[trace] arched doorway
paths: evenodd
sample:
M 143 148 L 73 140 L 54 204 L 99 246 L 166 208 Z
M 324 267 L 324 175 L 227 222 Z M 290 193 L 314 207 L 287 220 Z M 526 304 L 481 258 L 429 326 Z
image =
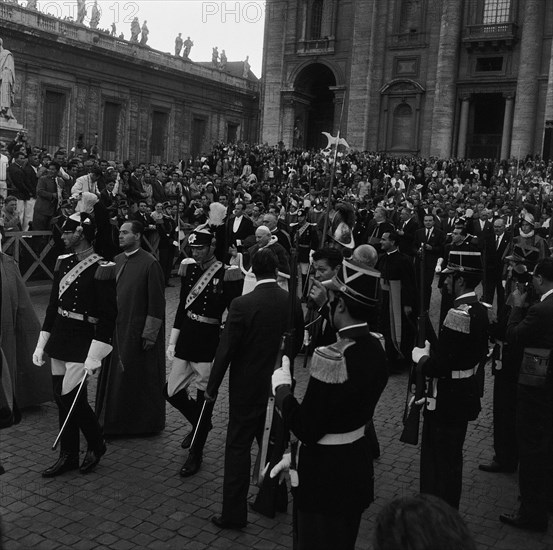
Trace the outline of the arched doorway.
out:
M 326 138 L 322 135 L 323 131 L 333 133 L 334 129 L 334 93 L 331 89 L 336 86 L 336 79 L 331 69 L 325 65 L 318 63 L 314 63 L 304 68 L 295 79 L 294 91 L 304 97 L 306 101 L 297 105 L 295 110 L 294 131 L 294 147 L 320 148 L 326 146 Z

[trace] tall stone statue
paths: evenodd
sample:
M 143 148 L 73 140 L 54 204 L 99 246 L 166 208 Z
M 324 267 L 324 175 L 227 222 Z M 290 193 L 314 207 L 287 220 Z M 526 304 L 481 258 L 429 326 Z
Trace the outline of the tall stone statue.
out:
M 114 22 L 112 22 L 111 25 L 110 35 L 114 37 L 116 36 L 116 23 Z
M 214 47 L 212 50 L 212 63 L 216 68 L 218 67 L 219 57 L 218 47 Z
M 85 0 L 77 0 L 77 16 L 76 23 L 79 24 L 84 24 L 84 18 L 86 17 L 87 11 L 86 7 Z
M 184 42 L 183 58 L 188 58 L 192 47 L 194 45 L 193 40 L 192 42 L 189 35 Z
M 220 62 L 219 66 L 220 70 L 224 71 L 226 68 L 228 59 L 227 58 L 225 50 L 223 49 L 220 56 Z
M 142 45 L 146 45 L 148 40 L 149 30 L 147 26 L 147 21 L 145 20 L 142 26 L 141 31 L 141 35 L 140 44 Z
M 5 119 L 10 120 L 15 118 L 12 111 L 12 107 L 14 102 L 15 76 L 15 69 L 13 56 L 9 50 L 3 48 L 3 41 L 0 37 L 0 119 Z
M 95 0 L 92 10 L 90 24 L 90 28 L 95 29 L 97 29 L 100 21 L 101 16 L 100 11 L 97 4 L 97 1 Z
M 175 56 L 180 56 L 181 51 L 183 47 L 183 40 L 181 34 L 183 33 L 179 33 L 175 40 Z
M 130 42 L 133 43 L 138 43 L 138 35 L 140 34 L 141 28 L 140 30 L 140 25 L 137 17 L 135 17 L 131 23 L 131 33 Z
M 249 62 L 249 56 L 247 56 L 244 62 L 243 71 L 243 76 L 244 78 L 248 78 L 249 76 L 251 66 Z

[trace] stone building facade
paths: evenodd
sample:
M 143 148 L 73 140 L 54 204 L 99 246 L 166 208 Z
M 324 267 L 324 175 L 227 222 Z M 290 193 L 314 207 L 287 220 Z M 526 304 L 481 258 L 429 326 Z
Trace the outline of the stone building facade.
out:
M 327 142 L 320 131 L 337 133 L 341 121 L 341 133 L 352 147 L 362 150 L 377 150 L 391 153 L 446 157 L 485 157 L 504 158 L 536 154 L 553 159 L 553 0 L 267 0 L 263 73 L 261 138 L 270 143 L 282 140 L 286 145 L 318 146 Z
M 85 144 L 97 144 L 101 156 L 109 160 L 124 160 L 162 162 L 175 161 L 208 152 L 214 142 L 243 140 L 253 142 L 258 141 L 259 107 L 259 83 L 252 74 L 247 78 L 198 64 L 182 58 L 123 40 L 69 21 L 59 19 L 0 0 L 0 36 L 15 58 L 16 80 L 14 113 L 18 122 L 27 130 L 30 143 L 46 147 L 50 152 L 64 146 L 69 150 L 75 145 L 79 135 L 83 135 Z

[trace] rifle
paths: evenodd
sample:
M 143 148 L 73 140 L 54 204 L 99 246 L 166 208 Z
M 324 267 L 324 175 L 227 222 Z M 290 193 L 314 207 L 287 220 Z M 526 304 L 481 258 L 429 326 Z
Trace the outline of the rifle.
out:
M 403 422 L 404 427 L 400 438 L 400 442 L 417 445 L 418 443 L 421 405 L 417 405 L 416 402 L 423 398 L 425 390 L 425 378 L 417 368 L 417 364 L 413 362 L 410 368 Z M 417 319 L 417 347 L 425 347 L 425 336 L 428 313 L 425 309 L 424 296 L 425 262 L 425 247 L 423 243 L 420 250 L 420 274 L 419 315 Z
M 255 511 L 270 518 L 274 518 L 276 511 L 285 511 L 287 503 L 286 485 L 279 485 L 278 477 L 273 479 L 268 475 L 271 470 L 281 459 L 286 450 L 289 439 L 289 431 L 279 411 L 275 407 L 275 396 L 271 393 L 268 402 L 264 429 L 261 446 L 254 470 L 253 481 L 258 485 L 259 489 L 256 499 L 250 507 Z M 289 284 L 289 294 L 287 328 L 281 338 L 280 346 L 275 361 L 275 370 L 281 367 L 282 355 L 290 357 L 290 366 L 293 381 L 293 367 L 295 351 L 294 343 L 297 337 L 295 330 L 298 273 L 297 266 L 297 232 L 291 250 L 291 270 Z

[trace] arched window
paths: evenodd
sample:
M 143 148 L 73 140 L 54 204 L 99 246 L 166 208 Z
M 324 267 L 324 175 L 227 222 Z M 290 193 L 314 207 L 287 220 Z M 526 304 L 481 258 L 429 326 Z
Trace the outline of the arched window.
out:
M 414 120 L 412 108 L 407 103 L 400 103 L 393 112 L 392 133 L 392 141 L 391 148 L 393 149 L 406 150 L 411 150 L 413 146 Z
M 310 40 L 316 40 L 321 38 L 322 24 L 323 14 L 324 0 L 313 0 L 311 9 L 310 30 Z
M 483 19 L 483 24 L 497 24 L 509 22 L 510 20 L 511 0 L 484 0 Z

